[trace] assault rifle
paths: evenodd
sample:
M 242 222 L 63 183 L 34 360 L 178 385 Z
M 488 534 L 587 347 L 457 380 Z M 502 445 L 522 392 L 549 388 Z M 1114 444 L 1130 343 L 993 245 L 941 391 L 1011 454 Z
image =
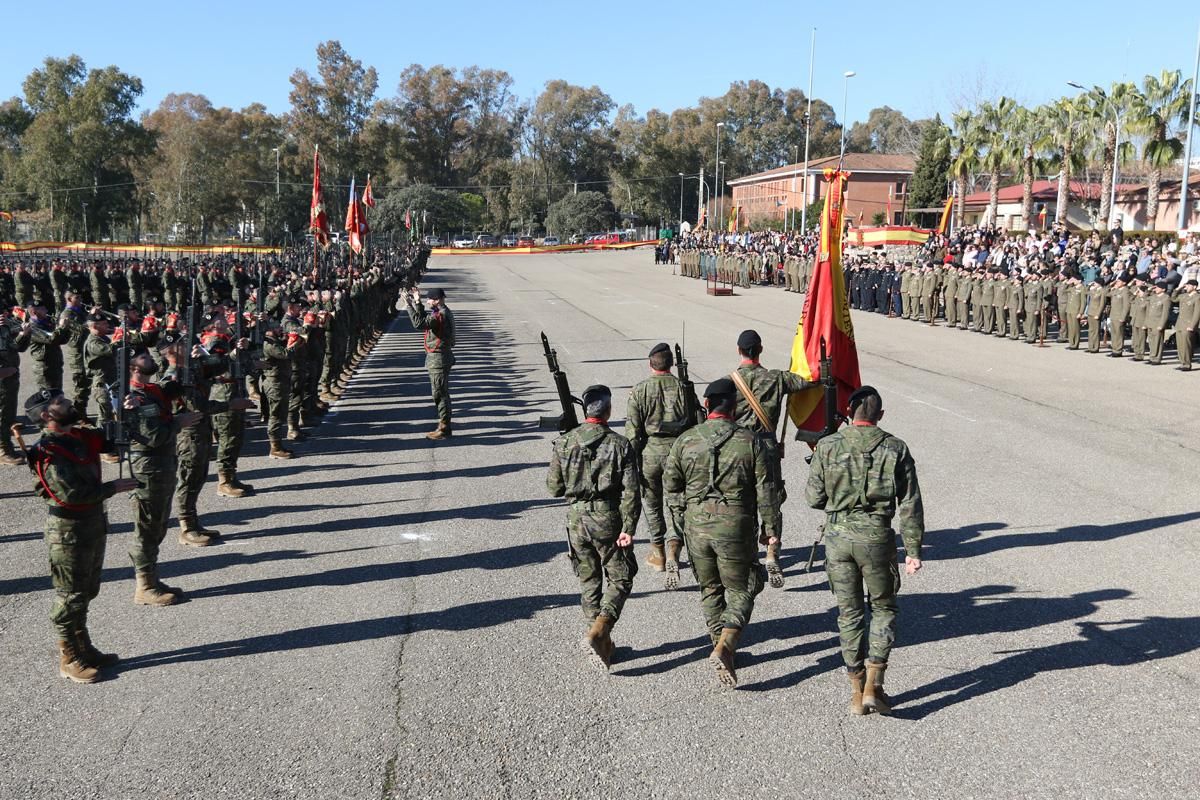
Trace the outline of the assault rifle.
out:
M 110 400 L 113 407 L 113 419 L 102 422 L 103 435 L 117 447 L 119 477 L 123 477 L 124 464 L 128 457 L 128 450 L 130 442 L 125 405 L 129 387 L 129 333 L 126 313 L 122 312 L 119 317 L 106 311 L 100 312 L 120 323 L 121 343 L 116 357 L 117 380 L 109 389 Z
M 234 340 L 229 351 L 229 372 L 232 383 L 232 389 L 231 398 L 241 398 L 245 390 L 242 352 L 238 347 L 244 336 L 243 297 L 242 285 L 239 281 L 234 287 L 235 305 Z
M 197 267 L 193 266 L 191 276 L 189 302 L 185 309 L 184 320 L 186 333 L 184 337 L 184 350 L 178 374 L 180 384 L 190 389 L 196 386 L 194 361 L 192 352 L 195 344 L 199 341 L 199 322 L 200 310 L 197 295 Z
M 551 348 L 548 338 L 544 332 L 541 335 L 545 358 L 550 371 L 553 377 L 560 404 L 562 408 L 562 414 L 558 416 L 539 418 L 539 428 L 555 428 L 561 433 L 566 433 L 580 425 L 575 405 L 582 406 L 582 402 L 571 394 L 567 376 L 559 367 L 556 351 Z
M 703 419 L 702 410 L 699 406 L 694 384 L 690 379 L 688 362 L 684 355 L 682 347 L 678 342 L 674 347 L 678 377 L 683 391 L 686 411 L 685 419 L 689 428 Z

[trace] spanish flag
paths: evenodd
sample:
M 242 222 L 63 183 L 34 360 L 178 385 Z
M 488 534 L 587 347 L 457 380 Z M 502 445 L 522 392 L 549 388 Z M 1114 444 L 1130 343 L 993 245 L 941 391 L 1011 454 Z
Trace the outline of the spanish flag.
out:
M 836 381 L 839 412 L 846 413 L 849 396 L 861 383 L 856 346 L 841 261 L 844 188 L 850 173 L 826 168 L 823 178 L 828 185 L 821 221 L 819 250 L 792 349 L 790 370 L 811 381 L 820 381 L 820 357 L 822 340 L 831 359 L 833 377 Z M 789 396 L 789 418 L 801 431 L 820 432 L 825 426 L 822 388 L 815 388 Z
M 947 234 L 954 197 L 952 196 L 947 199 L 941 217 L 938 230 L 942 235 Z

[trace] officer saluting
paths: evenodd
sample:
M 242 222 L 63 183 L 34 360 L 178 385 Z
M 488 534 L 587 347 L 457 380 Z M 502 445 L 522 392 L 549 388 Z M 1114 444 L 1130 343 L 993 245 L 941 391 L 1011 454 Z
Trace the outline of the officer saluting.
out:
M 852 687 L 851 713 L 858 715 L 875 711 L 885 714 L 891 711 L 891 703 L 882 686 L 895 631 L 896 597 L 900 584 L 892 519 L 897 514 L 906 552 L 906 573 L 912 575 L 921 568 L 921 546 L 924 533 L 923 506 L 913 459 L 905 443 L 876 426 L 883 415 L 882 401 L 874 387 L 862 386 L 849 397 L 851 425 L 819 441 L 812 459 L 806 493 L 808 505 L 825 511 L 826 571 L 839 608 L 838 622 L 842 651 Z M 864 617 L 864 585 L 871 605 L 869 642 L 863 642 L 867 627 Z
M 448 384 L 450 368 L 455 364 L 453 349 L 455 342 L 455 328 L 453 314 L 445 303 L 445 291 L 439 288 L 429 290 L 426 296 L 430 303 L 428 311 L 420 302 L 419 290 L 414 287 L 405 297 L 410 321 L 414 328 L 424 331 L 424 349 L 426 353 L 426 367 L 430 377 L 432 394 L 439 420 L 437 429 L 427 434 L 427 438 L 438 441 L 452 436 L 451 417 L 451 401 Z

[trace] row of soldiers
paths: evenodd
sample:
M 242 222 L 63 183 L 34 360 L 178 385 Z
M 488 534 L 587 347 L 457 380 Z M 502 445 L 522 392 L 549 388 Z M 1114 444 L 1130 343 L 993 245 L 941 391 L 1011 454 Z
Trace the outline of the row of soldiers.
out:
M 883 262 L 851 264 L 846 275 L 851 307 L 933 324 L 942 317 L 948 326 L 1037 344 L 1050 335 L 1070 349 L 1080 349 L 1086 328 L 1088 353 L 1100 353 L 1103 345 L 1111 357 L 1123 357 L 1128 336 L 1133 360 L 1158 365 L 1163 362 L 1165 344 L 1173 336 L 1181 371 L 1191 371 L 1200 320 L 1200 293 L 1195 277 L 1174 286 L 1167 280 L 1152 280 L 1149 275 L 1118 272 L 1109 281 L 1097 280 L 1085 284 L 1077 268 L 1021 273 L 996 270 L 985 266 L 939 265 L 930 262 L 895 266 Z
M 737 686 L 735 654 L 764 585 L 784 586 L 778 557 L 783 537 L 782 506 L 788 497 L 780 468 L 785 449 L 776 432 L 790 394 L 819 388 L 795 374 L 761 365 L 762 341 L 757 331 L 746 330 L 736 340 L 739 362 L 729 374 L 708 384 L 701 409 L 680 350 L 659 343 L 649 351 L 649 377 L 632 387 L 623 436 L 609 429 L 613 397 L 607 386 L 591 386 L 581 394 L 586 420 L 573 428 L 574 410 L 563 408 L 569 430 L 554 442 L 547 479 L 550 494 L 568 499 L 568 550 L 581 587 L 581 604 L 588 628 L 583 644 L 590 658 L 606 670 L 614 660 L 612 634 L 639 570 L 631 545 L 643 513 L 651 546 L 645 564 L 666 574 L 666 589 L 677 589 L 683 544 L 699 588 L 702 616 L 713 647 L 709 659 L 722 686 Z M 847 399 L 850 426 L 817 442 L 805 495 L 808 505 L 825 511 L 826 571 L 838 603 L 842 652 L 852 687 L 851 714 L 891 710 L 882 682 L 895 635 L 896 597 L 900 582 L 892 518 L 898 515 L 909 575 L 919 570 L 924 526 L 922 501 L 913 460 L 904 443 L 877 428 L 883 407 L 876 390 L 864 386 Z M 870 637 L 864 608 L 871 607 Z M 759 561 L 759 546 L 765 547 L 765 565 Z M 553 353 L 548 351 L 552 371 L 557 369 Z
M 761 253 L 738 248 L 719 250 L 715 248 L 684 248 L 679 250 L 677 257 L 680 276 L 709 280 L 745 288 L 758 284 L 776 284 L 782 286 L 787 292 L 806 293 L 811 278 L 813 260 L 790 252 L 780 257 L 774 252 L 768 251 Z
M 107 527 L 102 501 L 118 492 L 132 491 L 134 535 L 129 555 L 136 569 L 135 604 L 171 606 L 184 597 L 180 589 L 162 583 L 156 567 L 174 503 L 181 545 L 206 546 L 220 541 L 221 534 L 200 524 L 197 502 L 215 455 L 219 494 L 237 498 L 253 490 L 236 476 L 249 411 L 257 404 L 266 423 L 272 458 L 292 458 L 283 436 L 295 440 L 344 390 L 350 376 L 381 333 L 400 291 L 416 283 L 425 269 L 427 250 L 384 255 L 370 266 L 301 272 L 282 259 L 255 269 L 234 263 L 221 271 L 232 276 L 230 296 L 214 287 L 207 301 L 198 298 L 197 269 L 190 278 L 187 304 L 169 310 L 158 297 L 146 297 L 146 307 L 84 308 L 83 298 L 68 288 L 58 323 L 52 322 L 39 296 L 3 315 L 0 333 L 0 377 L 4 382 L 4 442 L 17 444 L 5 449 L 6 463 L 27 463 L 34 474 L 34 490 L 47 504 L 46 534 L 55 595 L 51 616 L 59 641 L 59 675 L 77 682 L 92 683 L 115 658 L 94 648 L 87 629 L 87 606 L 98 591 Z M 42 437 L 27 449 L 20 426 L 11 417 L 19 372 L 19 353 L 36 345 L 45 351 L 34 356 L 37 390 L 25 403 L 26 417 L 41 429 Z M 103 482 L 100 462 L 120 462 L 120 479 Z M 62 348 L 67 348 L 72 394 L 63 392 Z

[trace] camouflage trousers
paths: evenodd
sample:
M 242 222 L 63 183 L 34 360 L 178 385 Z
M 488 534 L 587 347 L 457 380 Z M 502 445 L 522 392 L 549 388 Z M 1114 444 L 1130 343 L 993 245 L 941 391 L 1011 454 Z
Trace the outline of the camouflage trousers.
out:
M 207 420 L 202 420 L 198 425 L 179 433 L 177 449 L 178 463 L 178 478 L 175 494 L 177 516 L 181 521 L 185 519 L 195 519 L 197 515 L 197 500 L 209 473 L 209 456 L 212 445 L 212 429 Z
M 65 519 L 54 516 L 47 516 L 45 538 L 49 552 L 49 562 L 53 591 L 50 619 L 59 639 L 66 639 L 85 628 L 89 603 L 97 596 L 100 588 L 108 527 L 105 513 L 97 507 L 96 512 L 81 519 Z
M 38 359 L 33 359 L 31 365 L 33 384 L 38 390 L 45 389 L 62 389 L 63 368 L 61 363 L 53 362 L 49 363 Z
M 685 536 L 690 564 L 700 589 L 702 612 L 709 635 L 719 636 L 722 628 L 744 629 L 749 623 L 753 612 L 754 598 L 764 589 L 765 571 L 757 561 L 758 544 L 755 515 L 752 510 L 715 503 L 705 503 L 688 507 L 685 513 Z
M 138 480 L 139 486 L 131 494 L 134 534 L 129 554 L 136 570 L 145 570 L 157 564 L 161 544 L 165 536 L 170 517 L 172 496 L 176 487 L 177 459 L 174 450 L 163 454 L 133 452 L 130 456 L 131 475 Z
M 216 461 L 219 473 L 234 472 L 237 467 L 237 462 L 244 445 L 246 421 L 246 415 L 244 411 L 233 411 L 213 415 L 213 428 L 216 434 L 217 444 L 217 454 Z
M 112 400 L 107 387 L 103 382 L 102 378 L 97 377 L 93 379 L 91 391 L 91 398 L 95 403 L 97 411 L 97 422 L 101 423 L 112 420 L 114 417 L 112 405 Z
M 272 441 L 282 441 L 287 433 L 287 421 L 288 403 L 291 391 L 289 377 L 280 378 L 269 375 L 263 375 L 260 382 L 262 405 L 266 412 L 268 438 Z
M 572 505 L 568 515 L 568 537 L 574 556 L 574 564 L 581 588 L 581 604 L 585 619 L 590 623 L 601 612 L 617 620 L 632 590 L 633 580 L 638 568 L 632 547 L 620 548 L 615 545 L 622 525 L 618 508 L 590 507 L 586 502 Z
M 893 534 L 886 541 L 866 542 L 851 539 L 827 529 L 825 537 L 827 575 L 838 606 L 838 626 L 843 658 L 847 668 L 858 670 L 867 656 L 872 662 L 887 662 L 895 637 L 895 621 L 898 610 L 896 597 L 901 584 L 897 561 L 897 551 Z M 868 643 L 863 640 L 868 628 L 865 618 L 865 602 L 871 606 Z
M 68 362 L 67 370 L 71 379 L 71 388 L 69 396 L 73 403 L 79 410 L 81 414 L 85 414 L 90 390 L 90 383 L 82 364 L 72 364 Z
M 641 488 L 643 512 L 651 544 L 662 546 L 666 540 L 677 541 L 682 540 L 682 527 L 678 517 L 671 507 L 673 503 L 664 491 L 663 484 L 663 473 L 669 449 L 662 452 L 652 452 L 648 447 L 642 456 L 641 466 Z M 663 439 L 662 441 L 670 442 L 674 439 Z
M 440 424 L 448 425 L 451 423 L 451 414 L 452 410 L 449 389 L 449 369 L 443 368 L 429 368 L 428 372 L 430 377 L 432 398 L 435 405 Z
M 289 427 L 299 428 L 301 411 L 306 409 L 305 400 L 307 389 L 307 365 L 303 358 L 294 362 L 287 404 L 287 419 Z

